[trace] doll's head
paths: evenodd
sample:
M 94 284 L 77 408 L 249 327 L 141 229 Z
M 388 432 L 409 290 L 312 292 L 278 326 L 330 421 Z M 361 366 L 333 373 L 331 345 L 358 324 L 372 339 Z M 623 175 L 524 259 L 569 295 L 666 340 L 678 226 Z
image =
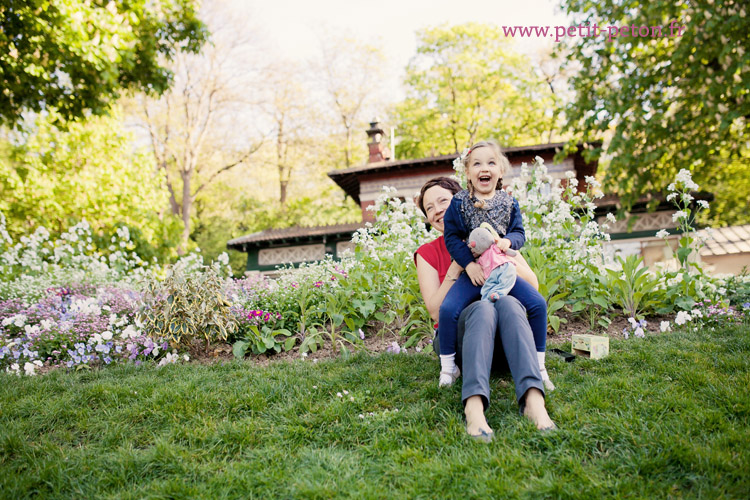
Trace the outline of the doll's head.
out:
M 488 229 L 481 227 L 475 229 L 471 232 L 467 241 L 467 244 L 475 257 L 479 256 L 491 246 L 496 241 Z

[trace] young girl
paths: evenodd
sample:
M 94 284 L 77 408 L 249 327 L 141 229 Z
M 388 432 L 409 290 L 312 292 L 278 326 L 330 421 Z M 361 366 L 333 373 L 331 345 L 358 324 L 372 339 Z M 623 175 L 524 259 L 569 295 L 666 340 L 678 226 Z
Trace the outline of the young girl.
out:
M 478 298 L 485 280 L 484 272 L 479 264 L 475 262 L 472 253 L 464 241 L 470 232 L 485 222 L 490 224 L 501 237 L 496 244 L 500 250 L 518 250 L 525 243 L 525 234 L 518 202 L 502 189 L 502 177 L 511 166 L 495 142 L 483 141 L 472 146 L 464 162 L 468 188 L 454 195 L 444 217 L 444 237 L 446 246 L 452 258 L 465 270 L 450 289 L 440 308 L 438 330 L 441 366 L 439 386 L 449 386 L 460 376 L 455 360 L 458 317 L 463 309 Z M 519 278 L 509 294 L 519 300 L 526 310 L 535 341 L 539 366 L 544 383 L 548 390 L 555 389 L 545 368 L 545 358 L 547 327 L 546 301 L 527 281 Z

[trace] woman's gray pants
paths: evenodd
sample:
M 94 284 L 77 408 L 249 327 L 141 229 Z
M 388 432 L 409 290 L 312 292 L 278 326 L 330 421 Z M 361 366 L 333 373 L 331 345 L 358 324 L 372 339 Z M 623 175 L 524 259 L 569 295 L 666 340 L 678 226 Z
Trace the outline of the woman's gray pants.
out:
M 486 410 L 490 401 L 489 378 L 491 372 L 507 372 L 509 369 L 515 384 L 516 397 L 522 413 L 524 405 L 522 398 L 530 388 L 535 387 L 544 394 L 544 387 L 539 369 L 535 345 L 531 329 L 528 322 L 525 308 L 516 298 L 509 296 L 502 296 L 494 303 L 482 300 L 472 303 L 461 313 L 458 323 L 457 352 L 456 361 L 462 372 L 463 381 L 462 390 L 462 399 L 464 403 L 470 396 L 481 395 Z

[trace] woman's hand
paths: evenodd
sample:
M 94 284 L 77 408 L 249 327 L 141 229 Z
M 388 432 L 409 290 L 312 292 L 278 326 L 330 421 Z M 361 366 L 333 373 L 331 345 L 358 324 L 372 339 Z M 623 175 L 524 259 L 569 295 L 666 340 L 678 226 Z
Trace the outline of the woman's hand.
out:
M 480 265 L 475 262 L 470 262 L 466 268 L 466 272 L 472 282 L 476 286 L 482 286 L 485 282 L 485 278 L 484 273 Z
M 450 265 L 446 273 L 446 279 L 450 279 L 451 281 L 455 281 L 465 269 L 456 262 L 457 261 L 452 260 Z

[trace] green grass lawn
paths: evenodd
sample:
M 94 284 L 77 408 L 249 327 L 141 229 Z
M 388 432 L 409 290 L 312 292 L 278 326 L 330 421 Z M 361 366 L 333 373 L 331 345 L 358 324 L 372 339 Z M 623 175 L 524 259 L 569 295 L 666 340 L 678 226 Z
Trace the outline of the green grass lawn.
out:
M 315 364 L 309 362 L 277 363 L 265 368 L 240 362 L 209 366 L 123 367 L 84 373 L 57 373 L 31 378 L 0 375 L 0 498 L 321 498 L 340 497 L 391 498 L 569 498 L 632 497 L 747 498 L 750 489 L 750 333 L 747 326 L 702 333 L 684 332 L 624 341 L 612 340 L 610 357 L 599 361 L 579 359 L 570 364 L 550 354 L 547 365 L 558 389 L 548 397 L 548 407 L 560 430 L 542 435 L 518 414 L 510 378 L 493 379 L 493 401 L 487 417 L 497 434 L 490 445 L 470 441 L 464 433 L 459 387 L 437 389 L 438 360 L 425 355 L 363 355 Z

